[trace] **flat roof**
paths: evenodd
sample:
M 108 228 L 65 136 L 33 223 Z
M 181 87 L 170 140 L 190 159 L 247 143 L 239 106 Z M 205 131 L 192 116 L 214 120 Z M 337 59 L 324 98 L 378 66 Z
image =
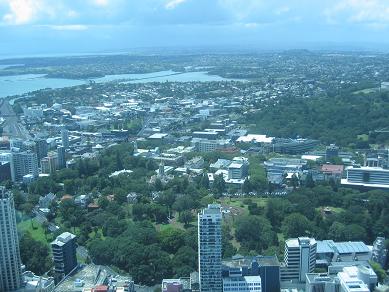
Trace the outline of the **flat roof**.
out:
M 341 185 L 358 186 L 374 188 L 382 188 L 389 189 L 389 181 L 388 184 L 374 184 L 364 183 L 350 182 L 346 179 L 341 179 Z
M 335 253 L 335 252 L 340 254 L 355 253 L 368 253 L 371 251 L 369 247 L 364 243 L 362 241 L 346 242 L 335 242 L 332 240 L 324 240 L 322 241 L 317 241 L 317 253 Z

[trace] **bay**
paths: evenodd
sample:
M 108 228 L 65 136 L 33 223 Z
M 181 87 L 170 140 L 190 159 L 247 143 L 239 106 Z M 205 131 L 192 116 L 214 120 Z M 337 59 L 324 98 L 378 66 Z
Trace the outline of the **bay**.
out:
M 109 75 L 99 78 L 94 78 L 87 80 L 79 80 L 59 78 L 49 78 L 42 74 L 28 74 L 9 76 L 0 76 L 0 97 L 19 95 L 38 90 L 48 88 L 57 89 L 85 84 L 92 80 L 98 83 L 106 82 L 119 81 L 134 83 L 159 82 L 163 82 L 167 81 L 172 82 L 186 82 L 197 81 L 202 82 L 231 80 L 214 75 L 210 75 L 205 72 L 188 72 L 182 73 L 170 70 L 166 71 L 140 74 L 127 74 Z

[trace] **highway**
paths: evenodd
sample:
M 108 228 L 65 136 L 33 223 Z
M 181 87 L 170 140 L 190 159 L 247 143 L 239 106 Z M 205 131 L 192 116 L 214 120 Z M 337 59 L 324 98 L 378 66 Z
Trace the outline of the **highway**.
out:
M 0 117 L 4 117 L 5 121 L 3 125 L 3 134 L 4 136 L 8 136 L 11 138 L 19 138 L 26 139 L 30 138 L 29 132 L 27 130 L 19 121 L 18 117 L 14 111 L 8 100 L 4 98 L 0 98 Z

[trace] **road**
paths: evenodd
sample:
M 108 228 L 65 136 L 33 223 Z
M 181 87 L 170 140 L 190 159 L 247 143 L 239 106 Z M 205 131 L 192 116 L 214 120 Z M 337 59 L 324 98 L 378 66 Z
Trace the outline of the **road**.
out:
M 3 135 L 8 136 L 11 138 L 19 138 L 26 139 L 30 138 L 29 132 L 27 130 L 19 121 L 18 117 L 14 111 L 8 100 L 4 98 L 0 98 L 0 116 L 4 118 L 5 120 L 4 124 L 3 125 Z

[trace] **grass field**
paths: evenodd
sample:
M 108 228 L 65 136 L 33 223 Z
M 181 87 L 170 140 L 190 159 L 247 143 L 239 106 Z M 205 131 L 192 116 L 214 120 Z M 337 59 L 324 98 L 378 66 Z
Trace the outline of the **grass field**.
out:
M 18 230 L 23 234 L 28 233 L 26 232 L 30 233 L 33 238 L 46 244 L 47 244 L 53 240 L 53 236 L 49 233 L 45 235 L 45 231 L 40 223 L 33 219 L 24 221 L 18 223 Z

